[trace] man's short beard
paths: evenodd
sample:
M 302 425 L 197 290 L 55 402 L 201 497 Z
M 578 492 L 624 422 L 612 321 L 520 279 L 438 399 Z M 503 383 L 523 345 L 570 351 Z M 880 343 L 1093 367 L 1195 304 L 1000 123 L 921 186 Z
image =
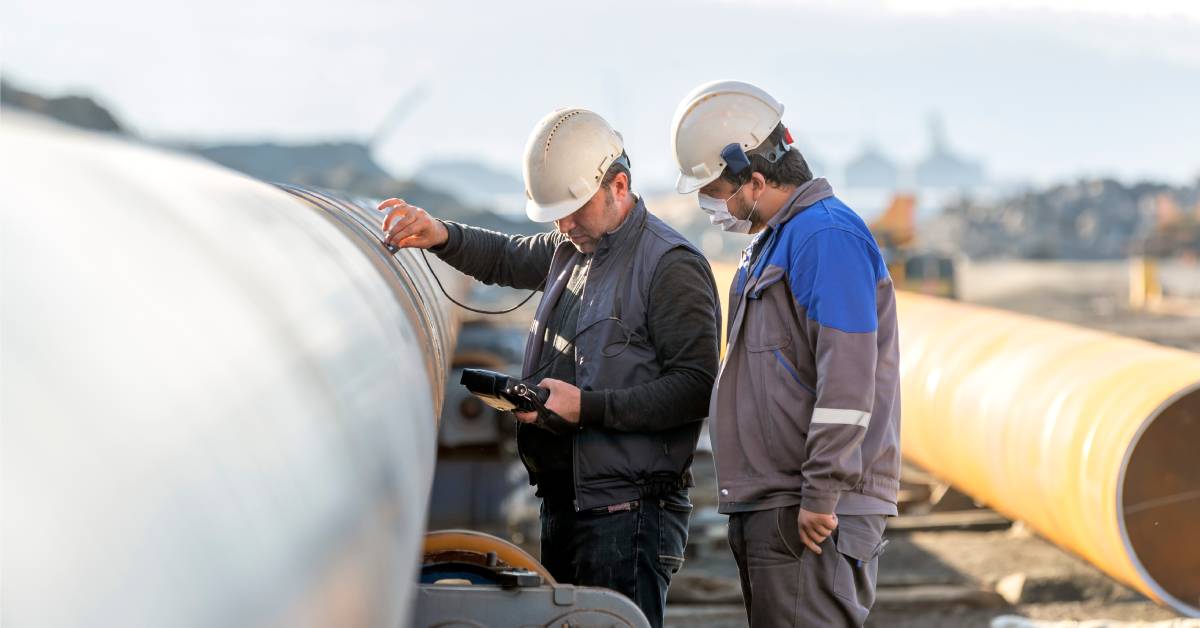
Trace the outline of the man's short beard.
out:
M 736 202 L 738 205 L 738 214 L 733 217 L 743 220 L 750 220 L 752 233 L 759 227 L 765 226 L 765 222 L 760 218 L 755 210 L 756 206 L 752 201 L 748 203 L 744 201 L 740 194 L 735 194 Z

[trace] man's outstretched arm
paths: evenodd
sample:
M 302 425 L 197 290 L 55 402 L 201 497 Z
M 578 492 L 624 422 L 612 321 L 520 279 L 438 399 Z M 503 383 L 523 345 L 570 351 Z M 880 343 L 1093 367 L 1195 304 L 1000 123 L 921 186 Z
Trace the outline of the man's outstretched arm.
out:
M 433 218 L 426 210 L 393 198 L 379 204 L 379 210 L 388 212 L 382 224 L 386 243 L 400 248 L 426 248 L 460 271 L 484 283 L 522 289 L 537 289 L 546 278 L 555 249 L 565 236 L 554 232 L 542 233 L 530 236 L 508 235 L 493 231 Z

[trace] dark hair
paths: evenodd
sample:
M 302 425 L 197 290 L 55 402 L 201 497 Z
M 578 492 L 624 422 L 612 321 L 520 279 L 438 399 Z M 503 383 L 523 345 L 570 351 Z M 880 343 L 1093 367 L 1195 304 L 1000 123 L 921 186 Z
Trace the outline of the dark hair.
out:
M 601 182 L 601 187 L 606 188 L 611 184 L 618 174 L 624 173 L 627 177 L 627 184 L 631 190 L 632 184 L 631 174 L 629 166 L 629 160 L 626 154 L 622 152 L 622 155 L 609 166 L 604 175 Z
M 750 166 L 735 174 L 728 167 L 722 171 L 721 178 L 736 186 L 741 186 L 750 180 L 752 173 L 759 172 L 768 183 L 774 186 L 787 185 L 800 185 L 814 179 L 810 169 L 799 150 L 794 146 L 773 163 L 757 153 L 757 148 L 749 152 Z M 784 126 L 780 122 L 760 147 L 765 149 L 782 144 L 787 132 Z

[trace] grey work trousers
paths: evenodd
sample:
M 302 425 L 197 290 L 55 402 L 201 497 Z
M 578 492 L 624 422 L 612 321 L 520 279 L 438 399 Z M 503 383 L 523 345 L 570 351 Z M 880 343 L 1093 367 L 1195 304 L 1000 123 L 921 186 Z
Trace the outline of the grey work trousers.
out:
M 759 511 L 732 514 L 729 519 L 728 539 L 738 565 L 744 602 L 750 626 L 754 628 L 781 627 L 823 628 L 863 625 L 874 602 L 879 557 L 885 543 L 882 538 L 886 522 L 885 515 L 839 515 L 838 529 L 820 545 L 822 552 L 819 556 L 805 547 L 800 538 L 797 518 L 799 505 Z

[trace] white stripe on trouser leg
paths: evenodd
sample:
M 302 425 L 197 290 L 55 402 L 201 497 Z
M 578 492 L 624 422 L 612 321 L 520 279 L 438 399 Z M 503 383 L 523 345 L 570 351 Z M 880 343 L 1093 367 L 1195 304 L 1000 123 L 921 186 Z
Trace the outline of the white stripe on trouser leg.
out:
M 856 410 L 846 409 L 816 408 L 813 413 L 811 422 L 813 423 L 857 425 L 865 428 L 869 426 L 871 415 L 867 412 Z

